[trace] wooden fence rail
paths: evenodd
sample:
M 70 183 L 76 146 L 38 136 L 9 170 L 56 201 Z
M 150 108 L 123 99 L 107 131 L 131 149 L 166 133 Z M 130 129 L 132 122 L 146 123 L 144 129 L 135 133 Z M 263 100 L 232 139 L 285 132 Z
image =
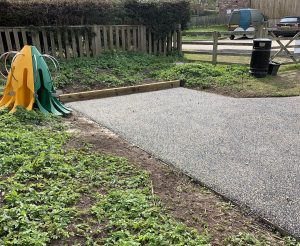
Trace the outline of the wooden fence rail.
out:
M 162 54 L 166 55 L 169 51 L 178 50 L 180 53 L 181 45 L 181 28 L 179 24 L 177 29 L 169 33 L 165 38 L 161 39 L 157 38 L 149 29 L 144 26 L 134 25 L 93 25 L 91 26 L 43 27 L 0 27 L 0 54 L 13 50 L 20 50 L 25 44 L 34 45 L 43 53 L 49 54 L 62 59 L 67 59 L 79 57 L 84 57 L 97 56 L 102 52 L 112 50 L 135 51 L 146 53 Z
M 231 62 L 232 58 L 227 62 L 218 62 L 218 56 L 245 57 L 250 58 L 252 51 L 253 42 L 244 42 L 241 40 L 235 40 L 229 41 L 219 40 L 222 36 L 241 35 L 246 35 L 253 36 L 257 33 L 253 32 L 189 32 L 187 33 L 183 33 L 183 35 L 195 36 L 208 35 L 212 36 L 212 40 L 199 40 L 183 41 L 183 54 L 202 55 L 211 55 L 211 60 L 212 64 L 222 63 L 231 64 L 236 64 L 236 62 Z M 271 49 L 271 60 L 279 59 L 282 65 L 289 64 L 295 64 L 300 63 L 300 57 L 293 53 L 292 49 L 299 49 L 300 45 L 295 45 L 291 43 L 300 36 L 300 32 L 293 37 L 276 37 L 271 29 L 266 33 L 274 42 Z M 246 47 L 243 49 L 236 49 L 235 47 Z M 224 48 L 224 47 L 228 46 L 234 48 Z M 277 45 L 273 45 L 276 41 Z M 205 48 L 209 46 L 211 48 Z M 223 49 L 221 47 L 219 46 L 223 46 Z M 283 40 L 285 43 L 284 45 Z

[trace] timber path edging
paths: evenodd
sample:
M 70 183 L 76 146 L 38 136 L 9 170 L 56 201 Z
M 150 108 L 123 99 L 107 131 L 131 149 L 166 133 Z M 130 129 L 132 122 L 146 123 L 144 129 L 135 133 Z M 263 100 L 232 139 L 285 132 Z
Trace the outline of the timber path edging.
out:
M 184 82 L 179 80 L 175 80 L 173 81 L 161 82 L 145 84 L 131 86 L 115 88 L 111 88 L 107 89 L 97 90 L 82 92 L 63 94 L 57 97 L 63 102 L 71 102 L 85 100 L 97 99 L 109 97 L 127 95 L 136 93 L 140 93 L 154 91 L 169 89 L 178 87 L 182 87 L 184 86 Z

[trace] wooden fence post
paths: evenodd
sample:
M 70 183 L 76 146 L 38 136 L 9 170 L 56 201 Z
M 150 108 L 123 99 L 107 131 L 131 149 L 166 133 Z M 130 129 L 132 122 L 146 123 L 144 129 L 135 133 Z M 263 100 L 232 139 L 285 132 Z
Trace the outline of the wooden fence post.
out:
M 43 29 L 42 31 L 42 35 L 44 47 L 44 52 L 45 54 L 49 54 L 49 48 L 47 36 L 47 32 Z
M 21 49 L 20 44 L 19 38 L 18 35 L 18 30 L 14 28 L 13 29 L 13 34 L 16 47 L 16 50 L 19 51 Z
M 148 31 L 148 53 L 151 54 L 152 52 L 152 34 L 149 28 Z
M 114 47 L 113 30 L 113 27 L 111 26 L 109 26 L 109 47 L 112 51 Z
M 62 59 L 64 58 L 63 47 L 62 42 L 62 38 L 61 31 L 59 30 L 57 30 L 57 34 L 58 46 L 59 54 L 59 58 Z
M 99 26 L 95 25 L 93 25 L 92 32 L 93 32 L 92 43 L 93 56 L 95 57 L 99 56 L 100 52 L 101 37 L 100 36 L 100 30 Z
M 146 30 L 146 26 L 140 26 L 139 31 L 140 29 L 140 33 L 141 47 L 140 45 L 141 49 L 140 51 L 143 53 L 146 53 L 147 49 L 147 43 Z
M 10 33 L 8 29 L 5 29 L 5 35 L 7 43 L 8 51 L 12 51 L 13 50 L 12 45 L 11 38 L 10 37 Z
M 107 51 L 108 49 L 107 33 L 107 27 L 105 26 L 101 27 L 103 28 L 103 38 L 104 36 L 103 40 L 104 46 L 104 51 Z
M 265 26 L 262 31 L 262 37 L 264 38 L 268 38 L 268 30 Z
M 260 26 L 256 28 L 255 31 L 255 38 L 263 38 L 263 28 L 264 27 Z
M 70 59 L 71 58 L 70 47 L 69 40 L 69 36 L 68 29 L 64 32 L 65 44 L 65 48 L 64 46 L 65 50 L 65 57 L 66 59 Z
M 33 36 L 33 40 L 34 44 L 32 45 L 36 46 L 36 47 L 41 53 L 43 52 L 41 46 L 39 34 L 39 32 L 40 31 L 36 30 L 32 32 Z
M 120 30 L 118 26 L 115 26 L 115 30 L 116 40 L 116 49 L 119 50 L 120 48 L 120 37 L 119 33 L 120 35 Z
M 126 43 L 125 32 L 125 28 L 123 25 L 121 28 L 121 34 L 122 46 L 122 50 L 125 51 L 126 49 Z
M 1 55 L 5 52 L 3 42 L 4 44 L 3 40 L 2 35 L 1 31 L 2 33 L 2 30 L 0 30 L 0 55 Z
M 28 43 L 26 34 L 27 30 L 25 28 L 21 28 L 22 35 L 23 45 L 27 45 Z
M 144 53 L 147 53 L 147 30 L 146 26 L 143 26 L 143 30 L 144 42 Z
M 178 52 L 181 56 L 182 52 L 182 34 L 181 25 L 180 23 L 177 27 L 177 44 Z
M 214 32 L 213 35 L 213 49 L 212 60 L 212 64 L 216 65 L 217 63 L 218 46 L 218 37 L 219 33 L 218 32 Z
M 51 51 L 51 55 L 57 57 L 56 52 L 56 46 L 55 42 L 54 35 L 53 31 L 50 31 L 50 39 Z

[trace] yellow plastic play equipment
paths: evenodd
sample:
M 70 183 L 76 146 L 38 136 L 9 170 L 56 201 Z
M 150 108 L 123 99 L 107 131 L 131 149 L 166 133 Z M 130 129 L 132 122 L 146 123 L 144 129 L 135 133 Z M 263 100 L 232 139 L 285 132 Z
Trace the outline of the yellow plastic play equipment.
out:
M 62 105 L 55 96 L 55 90 L 53 85 L 53 81 L 51 77 L 50 72 L 44 58 L 49 58 L 57 68 L 58 63 L 55 58 L 48 55 L 41 55 L 37 49 L 33 46 L 26 45 L 20 52 L 11 51 L 3 54 L 0 58 L 5 58 L 5 67 L 8 73 L 6 85 L 3 94 L 3 96 L 0 102 L 0 109 L 9 108 L 12 113 L 16 111 L 16 107 L 20 106 L 26 108 L 27 110 L 31 110 L 35 107 L 45 113 L 52 113 L 56 115 L 66 115 L 71 113 L 71 110 Z M 6 66 L 8 55 L 14 55 L 11 66 L 9 72 Z
M 32 110 L 34 101 L 34 80 L 32 63 L 31 58 L 31 50 L 30 46 L 25 46 L 21 51 L 21 52 L 16 54 L 14 61 L 12 62 L 12 66 L 7 78 L 7 83 L 4 91 L 2 100 L 0 102 L 0 108 L 12 108 L 10 112 L 14 112 L 17 106 L 23 106 L 28 110 Z

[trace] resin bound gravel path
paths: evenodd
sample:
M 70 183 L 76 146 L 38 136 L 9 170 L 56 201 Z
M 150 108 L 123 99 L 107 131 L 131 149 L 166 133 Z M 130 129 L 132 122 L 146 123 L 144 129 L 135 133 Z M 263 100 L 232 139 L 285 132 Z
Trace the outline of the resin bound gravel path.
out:
M 249 208 L 255 213 L 296 237 L 300 239 L 300 97 L 282 98 L 238 99 L 182 88 L 109 98 L 69 103 L 68 106 L 80 112 L 93 120 L 117 133 L 127 140 L 166 162 L 175 166 L 187 174 L 236 203 Z

